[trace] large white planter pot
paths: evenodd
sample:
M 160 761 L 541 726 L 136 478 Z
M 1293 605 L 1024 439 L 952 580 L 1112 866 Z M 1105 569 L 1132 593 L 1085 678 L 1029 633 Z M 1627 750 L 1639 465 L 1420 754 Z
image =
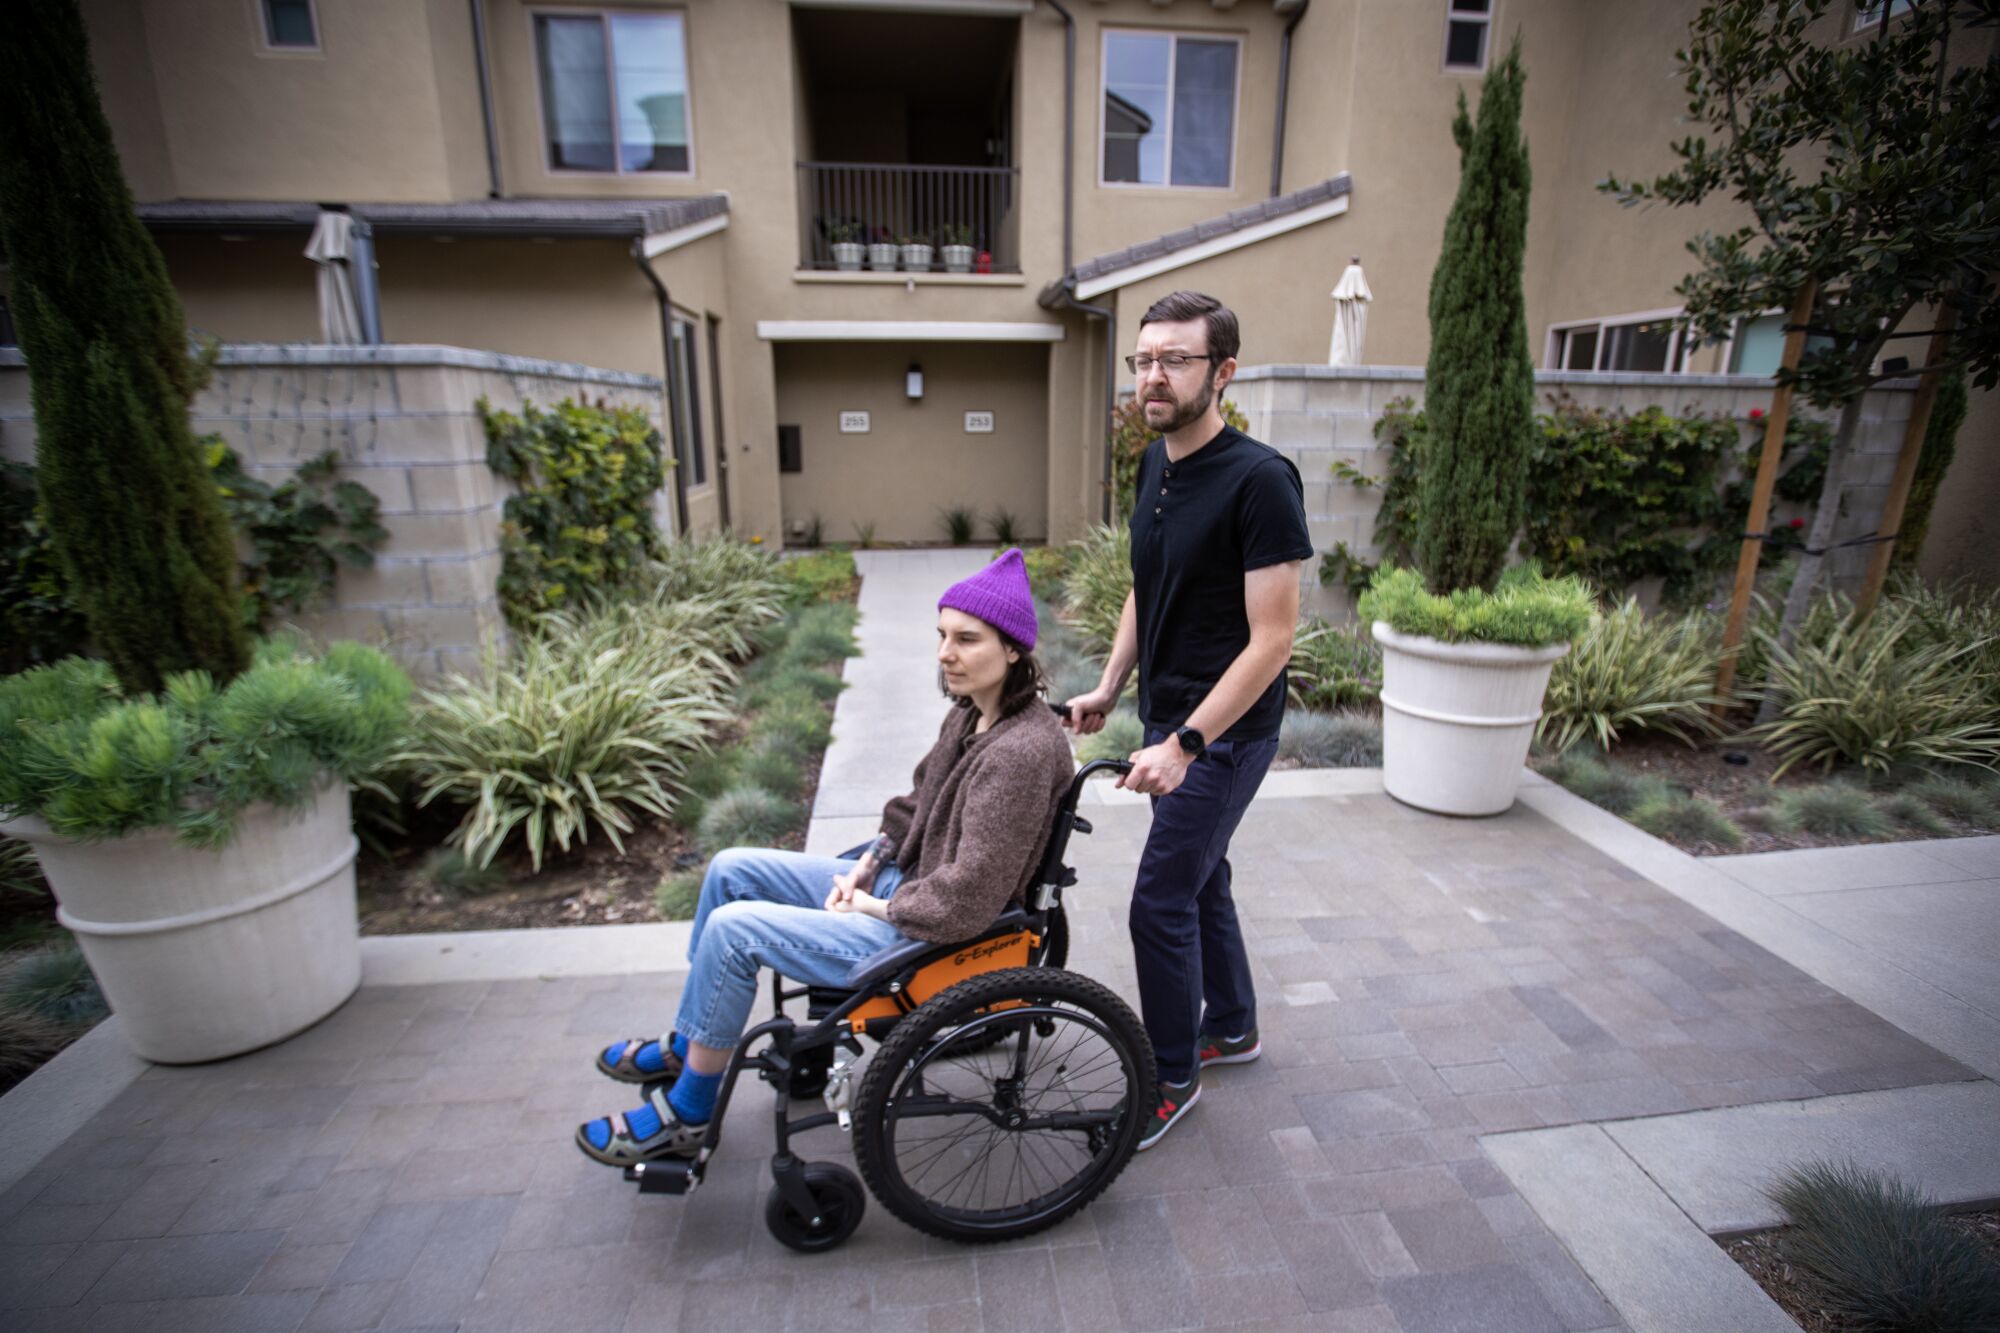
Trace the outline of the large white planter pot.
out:
M 1382 710 L 1385 790 L 1398 801 L 1428 811 L 1462 817 L 1499 814 L 1511 807 L 1554 662 L 1570 651 L 1567 643 L 1532 649 L 1491 643 L 1454 643 L 1400 633 L 1378 620 L 1371 631 L 1383 650 Z
M 200 1063 L 254 1050 L 300 1032 L 333 1011 L 357 990 L 360 974 L 354 864 L 357 849 L 346 786 L 334 782 L 301 812 L 283 812 L 264 804 L 243 812 L 235 839 L 216 852 L 179 844 L 170 830 L 149 830 L 102 842 L 82 843 L 59 836 L 31 815 L 0 822 L 0 831 L 32 844 L 59 905 L 58 918 L 74 935 L 138 1055 L 162 1063 Z

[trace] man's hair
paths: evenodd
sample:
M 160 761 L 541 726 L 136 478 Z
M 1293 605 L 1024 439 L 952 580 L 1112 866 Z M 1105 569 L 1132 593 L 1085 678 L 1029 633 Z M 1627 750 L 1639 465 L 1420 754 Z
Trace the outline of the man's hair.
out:
M 1140 327 L 1157 322 L 1182 322 L 1203 319 L 1207 330 L 1207 354 L 1212 357 L 1211 367 L 1236 356 L 1240 349 L 1240 333 L 1236 314 L 1215 298 L 1204 293 L 1182 290 L 1173 292 L 1153 303 L 1141 318 Z
M 1010 664 L 1004 678 L 998 712 L 1001 718 L 1009 717 L 1030 705 L 1040 703 L 1047 684 L 1043 669 L 1031 650 L 997 627 L 996 632 L 1004 646 L 1019 654 L 1017 660 Z M 970 696 L 952 696 L 946 686 L 942 666 L 938 673 L 938 689 L 956 706 L 969 708 L 975 706 Z

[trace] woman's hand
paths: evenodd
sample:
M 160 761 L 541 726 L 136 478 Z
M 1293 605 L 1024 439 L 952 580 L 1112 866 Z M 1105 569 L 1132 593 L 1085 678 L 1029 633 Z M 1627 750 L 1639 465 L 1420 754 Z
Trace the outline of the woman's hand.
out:
M 841 876 L 836 879 L 834 890 L 830 895 L 826 905 L 830 911 L 863 915 L 887 921 L 888 900 L 876 897 L 864 887 L 841 882 L 851 880 L 851 876 Z
M 825 905 L 827 909 L 835 911 L 847 910 L 847 905 L 857 892 L 865 896 L 875 879 L 876 869 L 872 855 L 864 855 L 856 864 L 853 870 L 834 877 L 831 890 Z

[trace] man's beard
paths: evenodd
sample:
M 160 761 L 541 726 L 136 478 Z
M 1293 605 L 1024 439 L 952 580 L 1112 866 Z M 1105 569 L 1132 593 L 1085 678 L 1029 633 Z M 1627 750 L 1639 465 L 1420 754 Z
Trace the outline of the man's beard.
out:
M 1147 399 L 1143 405 L 1147 410 L 1146 421 L 1148 428 L 1162 435 L 1173 433 L 1201 418 L 1208 410 L 1214 399 L 1213 374 L 1203 378 L 1200 387 L 1192 398 L 1184 402 L 1177 399 Z M 1168 424 L 1162 425 L 1155 422 L 1149 410 L 1157 402 L 1172 409 L 1174 414 Z

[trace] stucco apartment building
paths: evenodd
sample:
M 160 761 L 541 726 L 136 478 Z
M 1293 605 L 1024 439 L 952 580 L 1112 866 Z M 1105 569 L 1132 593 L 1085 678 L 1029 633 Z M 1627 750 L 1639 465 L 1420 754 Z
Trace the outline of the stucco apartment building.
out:
M 1593 187 L 1606 174 L 1664 170 L 1684 99 L 1672 63 L 1694 0 L 626 0 L 84 0 L 102 94 L 141 213 L 157 235 L 192 323 L 232 343 L 313 341 L 318 330 L 314 266 L 300 253 L 322 205 L 348 208 L 374 254 L 363 301 L 385 342 L 453 344 L 665 377 L 682 522 L 786 542 L 817 516 L 826 538 L 937 539 L 944 506 L 1008 510 L 1024 537 L 1072 538 L 1103 512 L 1105 406 L 1146 305 L 1177 286 L 1217 292 L 1244 315 L 1244 363 L 1324 363 L 1334 309 L 1327 293 L 1351 255 L 1362 256 L 1374 292 L 1366 360 L 1421 365 L 1426 353 L 1426 289 L 1459 170 L 1449 127 L 1455 102 L 1518 34 L 1528 74 L 1525 122 L 1535 173 L 1526 279 L 1531 341 L 1544 368 L 1767 373 L 1776 362 L 1776 316 L 1721 347 L 1681 348 L 1670 324 L 1687 235 L 1730 214 L 1624 210 Z M 1991 462 L 1970 474 L 1969 514 L 2000 480 Z M 1984 394 L 1968 434 L 1995 419 Z

